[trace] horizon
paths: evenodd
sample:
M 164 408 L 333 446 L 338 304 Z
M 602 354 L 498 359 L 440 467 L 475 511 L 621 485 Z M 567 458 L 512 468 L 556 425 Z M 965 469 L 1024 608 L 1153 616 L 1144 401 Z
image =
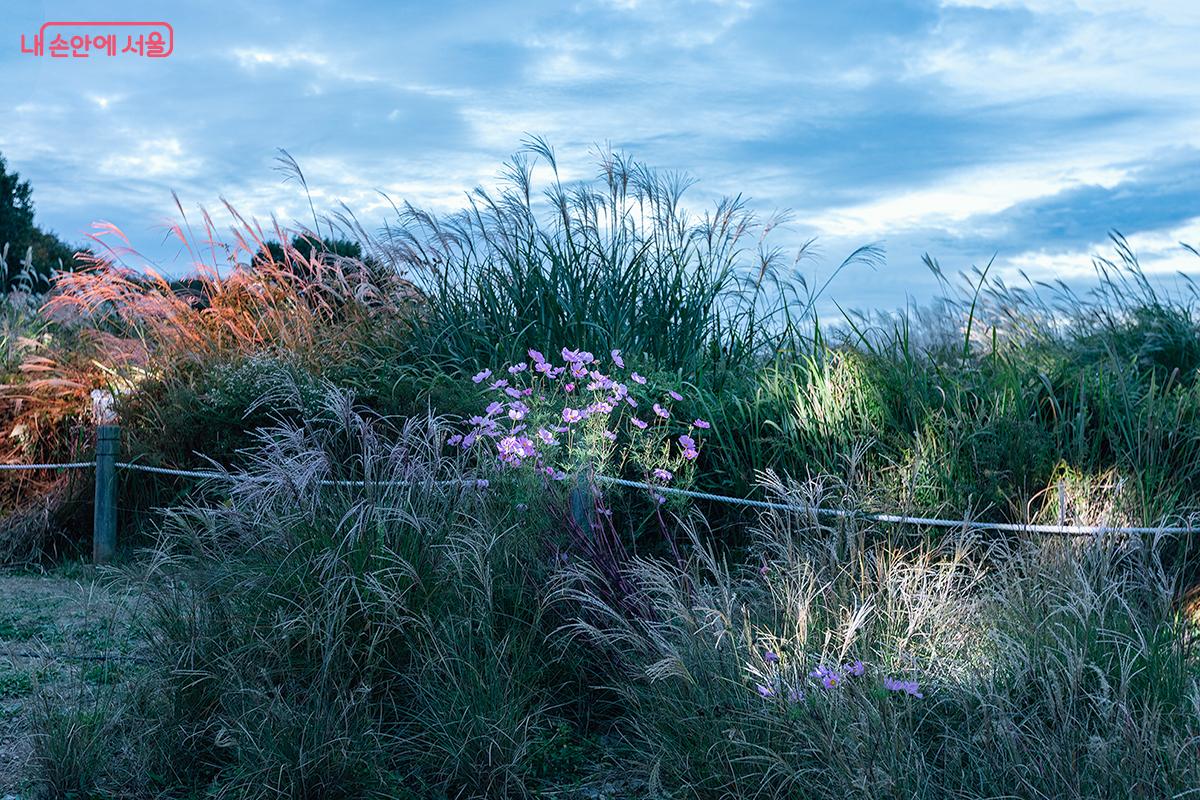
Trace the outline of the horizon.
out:
M 175 28 L 176 49 L 168 59 L 52 59 L 21 54 L 18 42 L 49 20 L 94 18 L 95 10 L 80 2 L 34 2 L 6 16 L 0 53 L 0 88 L 11 109 L 0 135 L 0 154 L 33 186 L 38 223 L 79 244 L 94 220 L 111 222 L 172 276 L 188 271 L 164 233 L 176 218 L 172 190 L 189 212 L 207 206 L 222 228 L 221 198 L 265 225 L 273 215 L 289 227 L 309 217 L 304 192 L 273 169 L 279 147 L 288 151 L 304 170 L 319 213 L 346 203 L 370 231 L 388 221 L 390 206 L 378 193 L 444 213 L 460 208 L 473 187 L 495 185 L 501 166 L 528 135 L 542 136 L 554 147 L 566 178 L 591 177 L 594 146 L 610 146 L 656 168 L 692 175 L 689 207 L 700 211 L 722 196 L 742 194 L 762 217 L 789 209 L 793 220 L 772 239 L 790 252 L 815 237 L 819 257 L 799 264 L 810 282 L 822 282 L 856 246 L 880 244 L 888 262 L 874 273 L 855 268 L 835 279 L 828 293 L 850 307 L 889 310 L 934 299 L 938 283 L 920 259 L 929 252 L 949 275 L 987 264 L 1004 280 L 1091 282 L 1092 256 L 1109 254 L 1108 231 L 1120 230 L 1156 281 L 1200 273 L 1200 261 L 1179 244 L 1200 242 L 1200 90 L 1195 83 L 1200 10 L 1185 3 L 1021 0 L 955 0 L 939 3 L 813 5 L 741 2 L 647 4 L 639 2 L 523 3 L 480 9 L 459 3 L 435 12 L 416 4 L 363 3 L 350 10 L 315 0 L 243 8 L 235 29 L 222 11 L 188 2 L 164 14 L 147 1 L 105 7 L 105 17 L 167 20 Z

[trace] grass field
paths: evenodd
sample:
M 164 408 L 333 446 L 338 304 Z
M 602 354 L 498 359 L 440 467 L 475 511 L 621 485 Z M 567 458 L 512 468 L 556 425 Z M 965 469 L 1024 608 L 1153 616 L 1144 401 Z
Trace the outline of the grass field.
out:
M 29 791 L 64 797 L 963 797 L 1185 797 L 1200 784 L 1200 687 L 1194 643 L 1195 549 L 1187 536 L 1111 534 L 1066 538 L 869 522 L 855 512 L 1091 526 L 1194 526 L 1200 509 L 1200 329 L 1194 287 L 1147 276 L 1121 236 L 1097 262 L 1093 287 L 1008 284 L 985 269 L 943 281 L 944 297 L 928 309 L 819 318 L 813 310 L 828 300 L 773 243 L 780 219 L 761 219 L 737 199 L 688 216 L 684 181 L 603 152 L 592 182 L 560 182 L 552 150 L 535 141 L 508 166 L 509 185 L 449 217 L 402 205 L 385 231 L 368 232 L 349 215 L 314 221 L 315 231 L 264 231 L 237 217 L 230 235 L 182 219 L 175 232 L 196 259 L 196 275 L 173 281 L 119 268 L 114 227 L 96 238 L 96 261 L 39 297 L 7 296 L 2 338 L 7 461 L 86 458 L 93 390 L 114 398 L 128 459 L 165 467 L 230 467 L 230 475 L 206 483 L 123 472 L 120 522 L 125 551 L 103 592 L 138 600 L 114 646 L 135 649 L 141 666 L 99 679 L 89 668 L 12 661 L 0 678 L 31 731 Z M 87 482 L 40 472 L 3 483 L 7 559 L 52 564 L 81 546 L 90 516 Z M 686 501 L 665 487 L 841 509 L 841 518 Z M 0 621 L 3 642 L 63 625 L 50 603 L 31 601 Z M 880 269 L 880 253 L 867 247 L 848 256 L 842 270 Z M 589 480 L 598 473 L 651 485 L 629 490 Z M 101 737 L 113 757 L 93 757 Z

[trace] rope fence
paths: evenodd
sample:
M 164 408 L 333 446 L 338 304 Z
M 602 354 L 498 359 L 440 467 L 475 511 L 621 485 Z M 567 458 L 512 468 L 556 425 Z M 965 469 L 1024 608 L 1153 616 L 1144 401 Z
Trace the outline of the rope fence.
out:
M 0 471 L 23 471 L 56 470 L 83 469 L 94 468 L 96 461 L 86 461 L 84 462 L 77 462 L 50 464 L 0 464 Z
M 879 523 L 948 529 L 1006 532 L 1060 536 L 1188 534 L 1200 532 L 1200 525 L 1174 526 L 1083 526 L 1075 525 L 991 522 L 967 519 L 946 519 L 823 507 L 805 503 L 757 500 L 665 486 L 596 474 L 593 479 L 600 484 L 648 491 L 663 496 L 667 495 L 764 510 L 798 512 L 829 518 L 854 519 Z M 0 464 L 0 471 L 96 469 L 96 496 L 93 538 L 93 558 L 100 563 L 110 560 L 115 553 L 117 504 L 115 473 L 118 469 L 187 479 L 257 481 L 266 478 L 221 470 L 180 470 L 117 460 L 119 444 L 119 429 L 111 424 L 97 427 L 96 460 L 53 464 Z M 398 485 L 392 481 L 345 480 L 320 480 L 317 485 L 363 487 L 373 485 Z M 462 478 L 434 481 L 433 485 L 488 487 L 485 479 Z

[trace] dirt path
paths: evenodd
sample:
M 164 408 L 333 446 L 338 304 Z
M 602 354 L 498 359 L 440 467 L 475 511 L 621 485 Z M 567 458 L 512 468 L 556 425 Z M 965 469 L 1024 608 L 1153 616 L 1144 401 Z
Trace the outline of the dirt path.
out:
M 120 680 L 121 662 L 92 659 L 73 659 L 65 656 L 93 656 L 106 653 L 131 653 L 133 645 L 129 631 L 131 601 L 110 578 L 90 567 L 71 564 L 46 574 L 0 572 L 0 798 L 25 797 L 32 779 L 32 716 L 57 694 L 78 696 L 82 692 L 91 693 Z

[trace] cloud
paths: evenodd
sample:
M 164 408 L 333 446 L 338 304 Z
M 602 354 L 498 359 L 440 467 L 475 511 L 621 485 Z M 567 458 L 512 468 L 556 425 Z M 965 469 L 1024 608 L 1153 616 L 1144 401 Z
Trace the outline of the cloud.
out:
M 1167 240 L 1194 232 L 1200 140 L 1200 10 L 1192 3 L 1048 0 L 750 1 L 531 0 L 512 4 L 371 2 L 339 6 L 316 0 L 266 0 L 243 8 L 234 26 L 225 11 L 206 5 L 181 6 L 167 15 L 179 34 L 177 53 L 159 63 L 127 60 L 49 63 L 0 48 L 0 98 L 9 110 L 0 129 L 0 152 L 34 184 L 40 218 L 70 237 L 103 217 L 148 240 L 147 250 L 169 263 L 176 251 L 158 243 L 175 188 L 188 205 L 218 206 L 224 196 L 250 216 L 306 219 L 307 202 L 271 168 L 278 146 L 299 159 L 319 205 L 350 204 L 369 226 L 381 224 L 391 208 L 378 192 L 449 211 L 476 185 L 493 183 L 502 162 L 527 134 L 542 134 L 556 147 L 566 178 L 594 175 L 590 149 L 609 144 L 662 168 L 689 171 L 699 179 L 687 202 L 696 209 L 724 194 L 744 194 L 763 212 L 794 208 L 796 220 L 779 238 L 793 245 L 818 235 L 825 258 L 803 269 L 828 272 L 852 248 L 874 240 L 886 244 L 890 264 L 867 280 L 848 275 L 832 289 L 849 304 L 894 306 L 936 290 L 919 259 L 926 250 L 954 267 L 997 259 L 997 269 L 1076 275 L 1114 227 L 1145 247 L 1153 270 L 1198 266 L 1171 253 Z M 34 3 L 0 23 L 0 41 L 13 41 L 42 22 Z M 83 0 L 63 0 L 55 15 L 88 15 Z

